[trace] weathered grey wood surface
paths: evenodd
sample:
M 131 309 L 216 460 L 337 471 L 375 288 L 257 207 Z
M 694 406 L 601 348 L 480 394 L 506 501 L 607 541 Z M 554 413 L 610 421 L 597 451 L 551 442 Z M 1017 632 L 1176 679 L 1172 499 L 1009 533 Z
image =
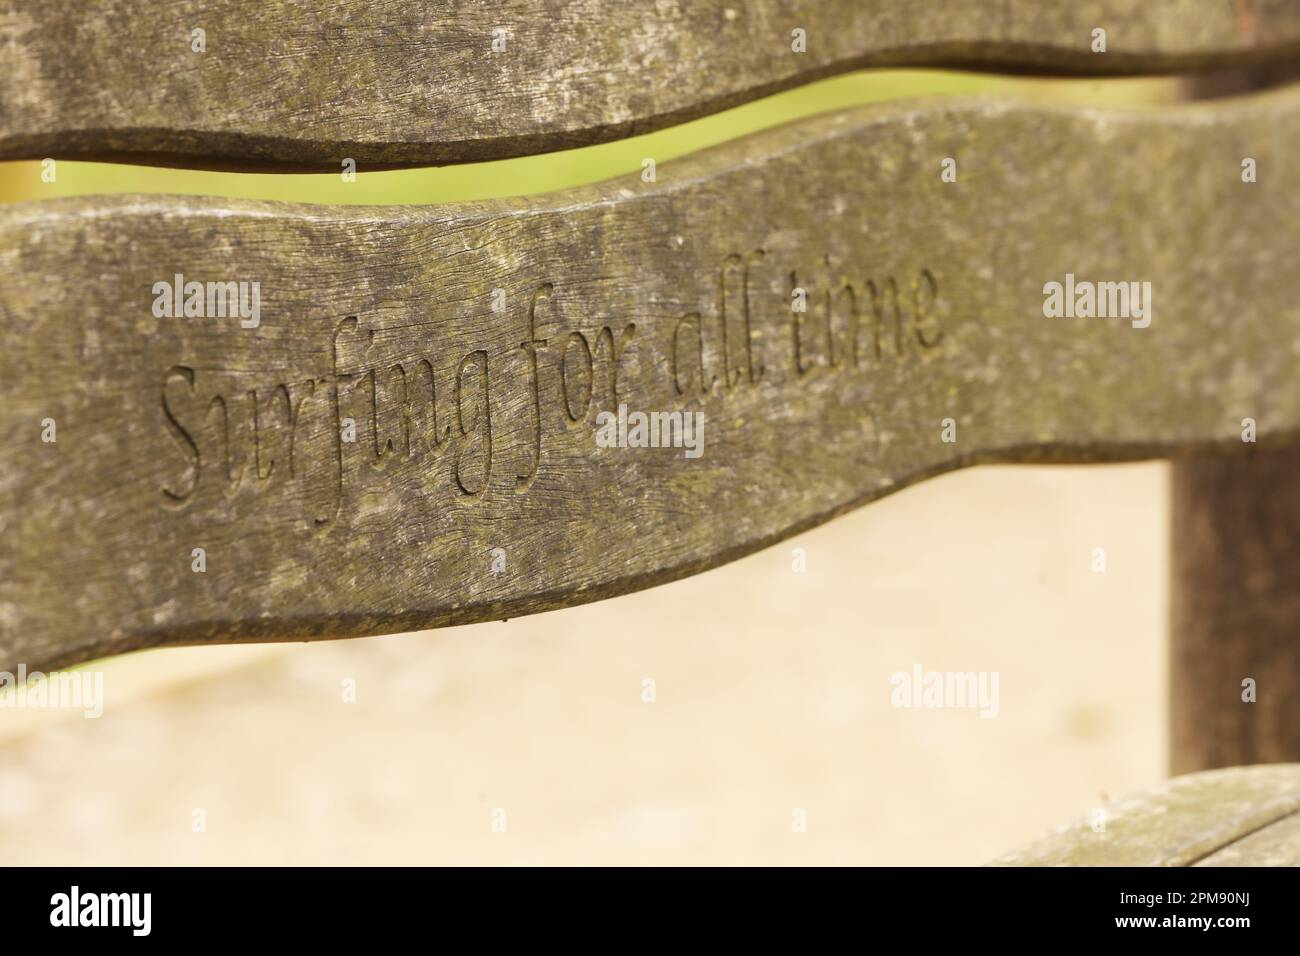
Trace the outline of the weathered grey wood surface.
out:
M 1180 776 L 1149 793 L 1135 795 L 1104 807 L 1022 849 L 995 860 L 994 865 L 1033 866 L 1300 866 L 1300 763 L 1263 766 L 1229 768 Z
M 158 643 L 357 635 L 515 616 L 647 587 L 733 559 L 926 476 L 980 461 L 1128 459 L 1221 445 L 1240 450 L 1240 419 L 1255 417 L 1264 443 L 1300 433 L 1300 274 L 1292 262 L 1300 241 L 1300 96 L 1295 91 L 1149 113 L 1102 113 L 974 102 L 869 108 L 781 128 L 661 167 L 654 185 L 635 176 L 541 199 L 430 207 L 337 208 L 153 196 L 17 204 L 0 211 L 0 440 L 0 666 L 47 665 Z M 596 448 L 595 417 L 623 402 L 630 410 L 704 412 L 703 455 L 667 448 Z M 1152 283 L 1150 327 L 1117 319 L 1044 317 L 1044 283 L 1078 279 Z M 260 282 L 260 326 L 246 329 L 234 318 L 156 318 L 154 285 L 179 273 L 189 282 Z M 1241 182 L 1241 157 L 1258 161 L 1259 182 Z M 943 158 L 958 158 L 958 181 L 940 181 Z M 791 311 L 792 287 L 806 289 L 808 312 Z M 206 550 L 206 572 L 192 571 L 193 548 Z M 43 420 L 57 422 L 57 441 L 42 442 Z M 356 443 L 340 440 L 344 420 L 355 420 Z
M 434 163 L 516 155 L 606 140 L 679 122 L 817 78 L 866 66 L 966 65 L 1099 74 L 1169 72 L 1286 58 L 1300 52 L 1300 6 L 1289 0 L 986 0 L 956 3 L 914 0 L 746 0 L 660 0 L 654 4 L 574 0 L 503 0 L 431 3 L 424 0 L 247 0 L 217 4 L 191 0 L 102 0 L 91 8 L 79 0 L 15 0 L 0 10 L 0 67 L 7 80 L 0 106 L 0 158 L 148 153 L 196 162 L 255 160 L 338 164 L 347 156 L 363 163 Z M 1093 29 L 1106 30 L 1106 53 L 1093 53 Z M 806 32 L 806 53 L 792 51 L 794 29 Z M 191 48 L 194 29 L 204 29 L 205 53 Z M 505 50 L 493 52 L 494 30 L 504 30 Z

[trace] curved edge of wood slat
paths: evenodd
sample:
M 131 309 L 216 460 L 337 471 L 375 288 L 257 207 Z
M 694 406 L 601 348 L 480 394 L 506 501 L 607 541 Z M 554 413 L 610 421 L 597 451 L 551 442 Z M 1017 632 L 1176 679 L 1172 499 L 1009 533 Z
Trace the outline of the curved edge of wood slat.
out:
M 1300 243 L 1299 94 L 1295 90 L 1154 112 L 1101 112 L 974 101 L 872 107 L 796 123 L 661 166 L 654 185 L 635 177 L 548 196 L 437 207 L 331 207 L 157 196 L 58 200 L 0 208 L 0 438 L 9 451 L 0 472 L 0 663 L 46 667 L 156 644 L 349 636 L 513 617 L 650 587 L 737 558 L 925 477 L 981 461 L 1112 461 L 1236 447 L 1247 415 L 1264 443 L 1300 438 L 1300 395 L 1294 385 L 1300 329 L 1300 278 L 1281 262 Z M 1045 318 L 1043 284 L 1065 278 L 1152 283 L 1153 321 Z M 597 414 L 628 409 L 705 415 L 706 443 L 698 459 L 673 448 L 597 448 Z M 260 282 L 260 325 L 246 330 L 234 318 L 159 317 L 155 286 L 179 274 L 193 282 Z M 1243 184 L 1241 156 L 1251 155 L 1268 174 Z M 948 157 L 958 157 L 957 182 L 940 177 Z M 792 289 L 804 288 L 807 311 L 792 312 Z M 57 442 L 42 441 L 44 419 L 57 422 Z M 345 443 L 339 424 L 350 418 L 357 441 Z M 204 548 L 204 571 L 193 571 L 192 548 Z
M 434 164 L 503 158 L 597 143 L 659 129 L 827 76 L 868 67 L 929 66 L 1097 75 L 1140 74 L 1236 67 L 1300 57 L 1300 9 L 1284 1 L 1111 0 L 1086 6 L 1002 0 L 938 7 L 901 0 L 837 0 L 810 6 L 783 2 L 628 4 L 519 0 L 487 6 L 396 0 L 381 5 L 293 0 L 171 4 L 165 16 L 149 0 L 110 0 L 90 18 L 76 0 L 20 0 L 0 16 L 0 62 L 11 91 L 0 105 L 0 158 L 112 158 L 199 165 L 263 163 L 337 167 L 345 157 L 367 165 Z M 806 52 L 792 51 L 794 29 L 805 30 Z M 1106 52 L 1093 52 L 1095 29 L 1106 30 Z M 193 29 L 204 29 L 204 52 L 192 49 Z M 492 52 L 496 30 L 503 30 L 505 49 Z
M 1219 769 L 1176 777 L 1158 788 L 1098 808 L 1083 819 L 1068 824 L 1024 848 L 997 858 L 991 866 L 1300 866 L 1300 764 L 1273 764 Z
M 428 608 L 399 612 L 332 610 L 304 616 L 275 616 L 235 619 L 226 613 L 208 620 L 193 620 L 178 628 L 153 628 L 107 639 L 97 632 L 85 643 L 50 642 L 48 649 L 11 660 L 9 673 L 16 673 L 18 662 L 26 665 L 28 672 L 61 669 L 101 658 L 156 648 L 227 644 L 337 640 L 397 634 L 498 621 L 580 606 L 679 581 L 744 558 L 795 537 L 921 482 L 979 465 L 1040 464 L 1070 465 L 1113 464 L 1210 455 L 1218 457 L 1239 453 L 1239 442 L 1220 443 L 1113 445 L 1103 447 L 1029 446 L 989 450 L 902 478 L 883 489 L 791 525 L 766 537 L 722 549 L 702 558 L 575 590 L 567 586 L 504 600 L 447 608 Z M 1274 438 L 1288 444 L 1300 444 L 1300 430 Z

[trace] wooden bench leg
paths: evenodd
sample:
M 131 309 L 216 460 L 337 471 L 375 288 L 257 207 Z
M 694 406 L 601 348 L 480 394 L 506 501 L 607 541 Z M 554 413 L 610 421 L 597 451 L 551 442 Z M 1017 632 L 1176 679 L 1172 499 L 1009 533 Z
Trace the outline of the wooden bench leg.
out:
M 1257 451 L 1249 456 L 1177 462 L 1172 465 L 1172 562 L 1170 664 L 1170 766 L 1175 774 L 1233 765 L 1300 760 L 1300 448 Z M 1248 699 L 1247 678 L 1254 681 L 1254 703 Z

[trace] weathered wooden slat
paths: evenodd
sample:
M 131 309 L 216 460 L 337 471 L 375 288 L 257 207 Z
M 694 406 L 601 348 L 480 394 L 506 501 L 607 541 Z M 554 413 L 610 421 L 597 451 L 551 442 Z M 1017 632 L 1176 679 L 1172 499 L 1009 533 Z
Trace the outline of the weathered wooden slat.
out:
M 1088 3 L 1009 0 L 945 3 L 910 0 L 828 0 L 813 4 L 774 0 L 612 3 L 601 0 L 501 0 L 437 4 L 421 0 L 251 0 L 223 3 L 103 0 L 90 12 L 80 0 L 15 0 L 0 11 L 0 67 L 7 81 L 0 107 L 0 158 L 88 155 L 154 155 L 198 163 L 251 160 L 338 165 L 346 156 L 363 163 L 437 163 L 519 155 L 613 139 L 679 122 L 827 75 L 869 66 L 962 65 L 1097 74 L 1161 72 L 1238 65 L 1300 53 L 1300 7 L 1289 0 L 1100 0 Z M 1106 52 L 1093 52 L 1096 29 L 1106 30 Z M 794 30 L 805 31 L 806 52 L 795 52 Z M 203 30 L 203 52 L 195 52 L 194 30 Z
M 1300 807 L 1295 812 L 1255 831 L 1201 859 L 1192 865 L 1200 867 L 1243 866 L 1300 866 Z
M 1229 866 L 1296 865 L 1300 860 L 1300 763 L 1214 770 L 1177 777 L 1153 791 L 1123 799 L 995 861 L 995 865 L 1032 866 Z
M 1253 417 L 1264 442 L 1300 434 L 1300 275 L 1292 260 L 1300 242 L 1300 92 L 1151 112 L 1074 111 L 975 101 L 872 108 L 801 122 L 659 167 L 654 184 L 636 177 L 536 199 L 430 207 L 330 207 L 138 195 L 18 204 L 0 210 L 0 440 L 0 665 L 59 663 L 157 643 L 346 636 L 516 616 L 643 588 L 733 559 L 926 476 L 982 461 L 1129 459 L 1240 442 L 1242 418 Z M 598 414 L 625 404 L 629 412 L 704 413 L 702 454 L 671 448 L 597 447 Z M 1045 284 L 1149 281 L 1144 318 L 1046 318 Z M 174 284 L 245 282 L 259 282 L 257 318 L 163 316 Z M 1242 157 L 1255 160 L 1259 181 L 1242 182 Z M 192 304 L 216 310 L 215 284 Z M 943 181 L 944 159 L 956 159 L 956 182 Z M 791 310 L 800 288 L 808 310 Z

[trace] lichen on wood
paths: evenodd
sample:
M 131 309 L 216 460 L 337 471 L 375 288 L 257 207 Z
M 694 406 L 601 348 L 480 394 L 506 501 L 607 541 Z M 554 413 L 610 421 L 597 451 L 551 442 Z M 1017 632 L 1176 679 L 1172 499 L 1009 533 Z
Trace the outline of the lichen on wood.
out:
M 980 461 L 1115 461 L 1218 447 L 1243 450 L 1241 419 L 1252 417 L 1264 444 L 1300 435 L 1295 359 L 1300 333 L 1300 275 L 1288 259 L 1300 245 L 1300 94 L 1290 92 L 1143 113 L 1056 109 L 980 101 L 901 104 L 814 118 L 658 167 L 654 183 L 636 175 L 552 196 L 435 207 L 333 207 L 163 196 L 95 197 L 13 205 L 0 211 L 0 440 L 0 665 L 51 665 L 154 644 L 349 636 L 512 617 L 645 588 L 734 559 L 920 479 Z M 1045 316 L 1047 284 L 1149 283 L 1148 319 Z M 702 448 L 599 446 L 601 417 L 652 413 L 703 413 Z M 1241 157 L 1258 160 L 1259 181 L 1242 182 Z
M 671 125 L 826 76 L 866 67 L 957 66 L 1078 74 L 1167 73 L 1284 60 L 1300 54 L 1300 7 L 1289 0 L 1095 0 L 1086 4 L 1029 0 L 929 3 L 912 0 L 825 0 L 812 4 L 780 0 L 660 0 L 654 4 L 579 0 L 495 0 L 491 3 L 431 3 L 426 0 L 244 0 L 215 4 L 192 0 L 101 0 L 89 9 L 82 0 L 11 0 L 0 13 L 0 68 L 7 80 L 0 106 L 0 158 L 124 156 L 204 163 L 249 161 L 323 165 L 336 170 L 346 157 L 361 163 L 442 163 L 515 156 L 606 141 Z

